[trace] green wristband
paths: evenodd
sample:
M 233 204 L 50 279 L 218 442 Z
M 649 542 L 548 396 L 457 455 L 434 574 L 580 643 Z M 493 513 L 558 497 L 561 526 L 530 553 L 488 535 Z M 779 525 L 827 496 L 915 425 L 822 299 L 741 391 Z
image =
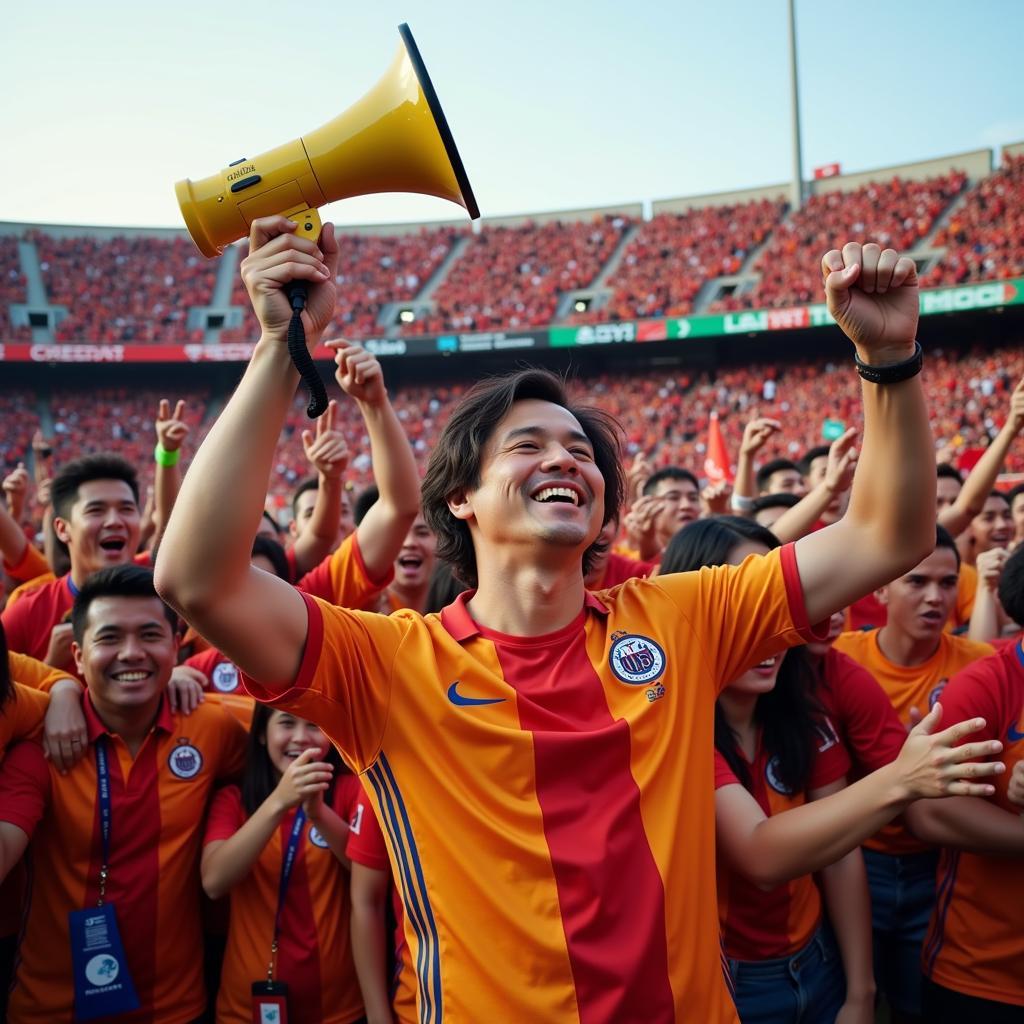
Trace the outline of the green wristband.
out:
M 179 462 L 181 454 L 181 450 L 168 451 L 158 442 L 154 451 L 154 458 L 157 464 L 164 467 L 173 467 Z

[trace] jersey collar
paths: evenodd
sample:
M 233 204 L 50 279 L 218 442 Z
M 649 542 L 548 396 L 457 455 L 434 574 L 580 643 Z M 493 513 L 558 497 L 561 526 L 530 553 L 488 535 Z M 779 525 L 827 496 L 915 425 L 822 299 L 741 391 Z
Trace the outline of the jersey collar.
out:
M 90 692 L 86 689 L 82 704 L 90 744 L 94 743 L 100 736 L 110 735 L 110 731 L 103 722 L 93 705 Z M 168 733 L 172 732 L 174 728 L 174 723 L 166 693 L 162 698 L 154 727 Z
M 459 594 L 453 603 L 443 609 L 440 616 L 443 627 L 459 643 L 481 634 L 481 630 L 472 618 L 466 605 L 477 591 L 471 590 Z M 609 608 L 588 589 L 585 593 L 584 607 L 598 614 L 609 615 Z

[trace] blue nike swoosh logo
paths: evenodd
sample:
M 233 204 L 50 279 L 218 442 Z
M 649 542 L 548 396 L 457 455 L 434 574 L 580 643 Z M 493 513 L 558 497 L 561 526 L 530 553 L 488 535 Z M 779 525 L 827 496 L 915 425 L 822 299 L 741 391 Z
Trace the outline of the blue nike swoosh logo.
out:
M 506 698 L 477 698 L 465 696 L 458 691 L 459 680 L 455 680 L 450 686 L 447 691 L 447 696 L 450 702 L 457 706 L 481 706 L 494 704 L 504 702 Z
M 1013 726 L 1011 726 L 1008 731 L 1008 739 L 1010 743 L 1018 742 L 1024 739 L 1024 732 L 1020 732 Z

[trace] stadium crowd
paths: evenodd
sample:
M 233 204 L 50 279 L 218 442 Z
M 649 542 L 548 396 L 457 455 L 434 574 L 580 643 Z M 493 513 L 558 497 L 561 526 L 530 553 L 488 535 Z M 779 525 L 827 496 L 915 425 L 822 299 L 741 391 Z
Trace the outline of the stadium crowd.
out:
M 0 629 L 0 956 L 11 1024 L 79 1020 L 411 1024 L 426 1021 L 873 1021 L 880 1000 L 894 1021 L 1020 1021 L 1024 1013 L 1024 942 L 1017 922 L 1024 850 L 1024 488 L 998 489 L 999 474 L 1024 468 L 1024 378 L 1016 350 L 930 353 L 920 374 L 915 265 L 889 248 L 855 244 L 817 256 L 831 311 L 858 351 L 863 386 L 851 366 L 752 366 L 692 377 L 658 372 L 564 384 L 548 372 L 527 369 L 480 385 L 387 392 L 380 362 L 350 340 L 331 340 L 337 366 L 329 411 L 314 424 L 302 418 L 279 326 L 289 319 L 273 264 L 291 259 L 274 219 L 258 223 L 241 275 L 264 336 L 231 399 L 126 391 L 48 395 L 44 437 L 34 396 L 4 394 L 4 422 L 17 421 L 0 512 L 6 591 Z M 489 256 L 491 269 L 551 296 L 594 268 L 627 226 L 610 222 L 523 250 L 514 240 Z M 310 343 L 337 330 L 338 245 L 328 229 L 318 245 L 296 238 L 312 288 L 305 315 Z M 464 281 L 450 316 L 492 317 L 484 281 Z M 716 465 L 715 429 L 736 454 L 736 467 Z M 919 214 L 954 181 L 907 198 Z M 831 444 L 820 444 L 824 419 L 838 421 Z M 922 218 L 891 240 L 920 238 Z

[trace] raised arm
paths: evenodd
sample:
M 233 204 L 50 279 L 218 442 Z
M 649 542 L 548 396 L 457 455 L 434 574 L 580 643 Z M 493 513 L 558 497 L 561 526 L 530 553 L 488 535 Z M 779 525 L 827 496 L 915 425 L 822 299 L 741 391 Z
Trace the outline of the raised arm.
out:
M 29 474 L 22 463 L 3 480 L 2 488 L 5 501 L 0 502 L 0 556 L 7 565 L 13 567 L 19 565 L 25 556 L 28 542 L 20 524 L 23 513 Z
M 156 465 L 154 477 L 154 503 L 153 512 L 155 541 L 159 541 L 169 521 L 181 484 L 181 470 L 179 465 L 182 445 L 191 431 L 185 419 L 185 402 L 178 399 L 172 415 L 169 402 L 163 398 L 159 403 L 155 427 L 157 442 L 154 454 Z
M 295 678 L 306 640 L 307 616 L 302 597 L 287 583 L 250 565 L 251 546 L 262 514 L 277 442 L 299 379 L 286 350 L 291 309 L 283 289 L 293 278 L 309 282 L 309 294 L 302 318 L 308 347 L 315 347 L 332 316 L 336 297 L 335 280 L 338 252 L 332 225 L 325 225 L 318 245 L 293 235 L 296 225 L 281 216 L 255 220 L 250 237 L 250 254 L 242 263 L 242 275 L 263 331 L 240 384 L 194 458 L 183 484 L 158 554 L 155 583 L 162 597 L 207 639 L 256 680 L 277 683 Z
M 336 428 L 337 404 L 332 399 L 325 414 L 318 419 L 314 431 L 305 430 L 301 433 L 306 458 L 317 473 L 318 481 L 315 503 L 309 520 L 303 524 L 294 544 L 295 563 L 297 568 L 297 579 L 312 570 L 337 547 L 342 502 L 343 476 L 349 461 L 349 453 L 343 434 Z
M 863 381 L 864 433 L 848 509 L 842 520 L 796 542 L 796 554 L 809 620 L 816 623 L 911 569 L 935 547 L 936 476 L 932 439 L 919 373 L 897 383 Z M 841 251 L 832 250 L 821 260 L 828 306 L 837 323 L 854 344 L 860 361 L 877 369 L 906 363 L 914 356 L 919 310 L 918 281 L 914 261 L 875 244 L 850 242 Z
M 336 379 L 344 391 L 357 402 L 368 432 L 374 476 L 380 495 L 357 528 L 357 538 L 361 555 L 371 578 L 379 579 L 386 574 L 399 554 L 403 542 L 420 508 L 420 481 L 413 453 L 403 428 L 388 398 L 379 361 L 366 350 L 343 341 L 327 342 L 334 349 L 337 366 Z
M 738 456 L 736 473 L 730 505 L 734 511 L 743 514 L 749 513 L 757 493 L 755 478 L 754 460 L 756 455 L 773 434 L 781 430 L 781 425 L 777 420 L 759 417 L 750 421 L 745 425 Z
M 955 501 L 938 514 L 938 523 L 956 537 L 970 525 L 971 520 L 983 510 L 985 503 L 995 484 L 1011 445 L 1024 428 L 1024 377 L 1012 393 L 1008 418 L 1003 426 L 971 471 Z

